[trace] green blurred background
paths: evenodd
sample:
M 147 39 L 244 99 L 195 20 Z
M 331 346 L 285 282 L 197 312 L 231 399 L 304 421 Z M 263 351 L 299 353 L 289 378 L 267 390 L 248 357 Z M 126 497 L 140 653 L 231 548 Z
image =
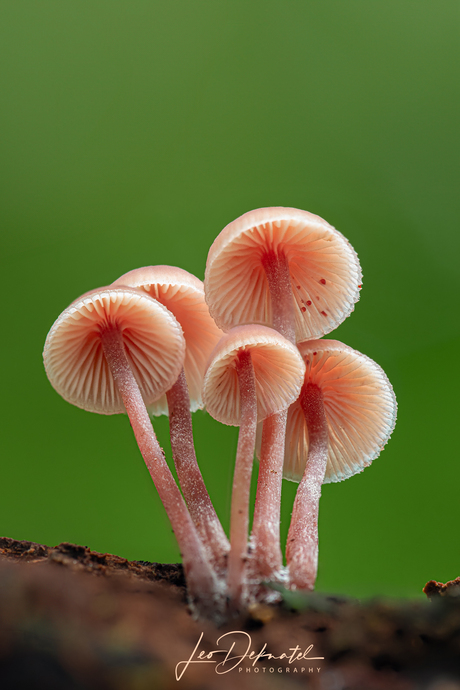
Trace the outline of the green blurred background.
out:
M 332 335 L 377 360 L 393 383 L 399 404 L 398 424 L 385 451 L 365 472 L 343 483 L 324 486 L 320 512 L 320 565 L 317 589 L 363 596 L 379 594 L 419 596 L 427 579 L 447 580 L 460 575 L 458 504 L 460 474 L 457 432 L 459 371 L 458 266 L 458 123 L 459 119 L 458 64 L 460 6 L 456 0 L 346 0 L 178 0 L 82 1 L 42 0 L 38 2 L 2 2 L 0 34 L 1 73 L 1 276 L 8 292 L 2 316 L 1 477 L 0 534 L 53 545 L 65 540 L 134 559 L 177 561 L 178 551 L 169 524 L 141 458 L 125 415 L 106 417 L 85 412 L 62 401 L 45 378 L 41 354 L 47 332 L 61 311 L 82 292 L 107 284 L 129 269 L 151 264 L 175 264 L 203 278 L 208 246 L 227 223 L 252 208 L 275 205 L 295 206 L 322 215 L 349 239 L 360 257 L 364 275 L 362 297 L 351 317 Z M 231 481 L 237 433 L 200 412 L 194 416 L 197 450 L 206 483 L 224 524 L 228 529 Z M 282 529 L 285 536 L 296 485 L 285 482 Z M 161 443 L 168 447 L 167 419 L 155 424 Z

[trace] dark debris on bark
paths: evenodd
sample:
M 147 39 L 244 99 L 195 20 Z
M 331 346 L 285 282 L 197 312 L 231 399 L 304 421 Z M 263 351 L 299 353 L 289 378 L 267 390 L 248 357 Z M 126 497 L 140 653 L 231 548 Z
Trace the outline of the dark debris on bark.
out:
M 376 599 L 363 602 L 345 597 L 324 595 L 286 596 L 282 605 L 254 607 L 244 615 L 217 630 L 211 622 L 194 620 L 188 608 L 182 566 L 134 561 L 92 551 L 87 547 L 66 543 L 53 547 L 3 537 L 0 541 L 0 689 L 5 690 L 61 690 L 150 690 L 176 688 L 188 690 L 229 690 L 238 684 L 239 690 L 306 688 L 319 690 L 460 690 L 460 578 L 444 585 L 431 580 L 424 589 L 430 601 Z M 191 664 L 178 683 L 175 677 L 176 663 L 189 658 L 202 632 L 201 650 L 209 651 L 219 648 L 217 641 L 222 634 L 240 630 L 238 644 L 249 635 L 252 650 L 280 655 L 297 646 L 303 651 L 313 644 L 311 655 L 324 657 L 323 661 L 289 663 L 286 658 L 279 660 L 262 659 L 253 665 L 247 659 L 231 672 L 216 674 L 216 664 Z M 234 654 L 242 653 L 242 648 L 235 647 Z

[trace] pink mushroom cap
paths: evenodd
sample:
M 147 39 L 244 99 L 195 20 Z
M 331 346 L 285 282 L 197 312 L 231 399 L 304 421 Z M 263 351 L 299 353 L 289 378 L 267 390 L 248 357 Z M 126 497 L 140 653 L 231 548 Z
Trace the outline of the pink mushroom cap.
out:
M 240 401 L 239 382 L 235 364 L 239 351 L 250 350 L 254 372 L 259 422 L 268 416 L 288 407 L 299 395 L 303 381 L 305 366 L 302 358 L 296 347 L 275 330 L 261 325 L 245 325 L 233 329 L 220 340 L 211 355 L 205 376 L 203 387 L 203 395 L 206 407 L 211 416 L 224 424 L 236 426 L 240 425 Z
M 309 212 L 292 208 L 273 207 L 249 211 L 226 226 L 215 240 L 209 251 L 204 282 L 206 298 L 212 316 L 220 328 L 226 331 L 239 324 L 257 323 L 272 326 L 272 308 L 268 283 L 262 261 L 267 252 L 283 252 L 287 258 L 294 301 L 296 340 L 301 340 L 319 337 L 333 330 L 350 314 L 359 298 L 362 275 L 356 252 L 345 237 L 322 218 Z
M 186 346 L 184 369 L 190 396 L 190 407 L 192 412 L 203 407 L 201 391 L 206 365 L 211 352 L 223 334 L 210 315 L 205 299 L 203 282 L 193 275 L 181 268 L 163 265 L 135 269 L 123 275 L 112 284 L 113 287 L 124 285 L 141 289 L 166 307 L 176 318 L 183 330 Z M 152 405 L 149 405 L 149 412 L 154 415 L 168 414 L 167 396 L 163 396 Z
M 142 292 L 134 289 L 105 287 L 88 292 L 74 302 L 61 314 L 53 325 L 46 339 L 43 355 L 46 372 L 53 387 L 67 401 L 86 410 L 106 415 L 126 412 L 125 408 L 104 355 L 100 338 L 101 329 L 115 327 L 121 331 L 126 354 L 146 405 L 150 404 L 162 395 L 176 380 L 183 365 L 185 353 L 185 341 L 180 326 L 172 314 L 161 304 Z
M 298 343 L 298 347 L 306 365 L 305 381 L 316 385 L 322 390 L 325 412 L 328 424 L 328 459 L 324 483 L 337 482 L 348 478 L 364 469 L 379 455 L 394 429 L 397 409 L 396 399 L 390 382 L 381 367 L 368 357 L 336 340 L 323 339 Z M 300 402 L 299 399 L 289 407 L 287 424 L 284 469 L 284 477 L 299 483 L 304 473 L 308 451 L 308 432 Z

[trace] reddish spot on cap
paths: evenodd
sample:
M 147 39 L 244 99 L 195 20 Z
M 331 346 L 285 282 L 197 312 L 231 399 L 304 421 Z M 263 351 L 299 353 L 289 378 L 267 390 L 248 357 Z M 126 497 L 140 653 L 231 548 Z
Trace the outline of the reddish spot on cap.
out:
M 313 351 L 313 355 L 317 355 L 317 354 L 316 350 L 314 353 Z
M 296 321 L 296 341 L 321 337 L 325 330 L 333 330 L 351 311 L 359 296 L 356 292 L 358 281 L 362 280 L 360 267 L 355 252 L 344 237 L 320 217 L 298 209 L 279 207 L 251 210 L 226 226 L 212 244 L 206 264 L 205 281 L 206 300 L 211 314 L 217 325 L 226 332 L 241 323 L 258 323 L 272 325 L 273 310 L 267 307 L 271 302 L 270 288 L 266 271 L 274 268 L 273 260 L 277 257 L 284 260 L 288 259 L 286 266 L 293 290 L 306 295 L 311 294 L 315 280 L 324 287 L 328 287 L 328 325 L 316 317 L 309 319 L 304 312 Z M 327 271 L 328 278 L 323 274 Z
M 306 303 L 307 306 L 311 306 L 312 303 L 311 300 L 308 300 Z
M 326 317 L 327 315 L 328 314 L 324 311 L 321 311 L 321 314 Z
M 300 287 L 302 286 L 298 285 L 295 287 L 300 290 L 302 288 Z
M 324 285 L 326 284 L 326 281 L 323 277 L 319 282 Z
M 316 299 L 318 300 L 321 298 L 318 296 L 316 296 Z
M 306 307 L 301 307 L 301 311 L 304 312 L 306 312 Z
M 362 285 L 358 285 L 358 288 L 361 289 L 362 287 Z

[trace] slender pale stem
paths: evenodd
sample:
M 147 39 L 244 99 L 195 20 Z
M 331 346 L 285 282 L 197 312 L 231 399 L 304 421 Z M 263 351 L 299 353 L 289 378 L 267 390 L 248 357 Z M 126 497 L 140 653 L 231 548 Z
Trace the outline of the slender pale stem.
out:
M 284 451 L 285 432 L 287 415 L 287 409 L 277 414 L 272 415 L 263 421 L 263 427 L 257 491 L 251 542 L 253 550 L 252 556 L 253 560 L 252 570 L 256 576 L 269 580 L 282 568 L 283 563 L 280 542 L 280 514 Z
M 249 520 L 249 505 L 250 489 L 255 445 L 257 418 L 257 404 L 254 373 L 250 352 L 243 349 L 239 354 L 236 363 L 240 393 L 240 427 L 233 483 L 231 515 L 230 540 L 231 547 L 229 556 L 228 575 L 228 587 L 232 610 L 238 610 L 245 598 L 245 574 L 247 558 L 247 547 Z
M 271 297 L 273 324 L 274 329 L 281 333 L 283 336 L 295 344 L 295 315 L 289 267 L 286 256 L 281 252 L 276 253 L 272 250 L 266 253 L 262 261 L 267 278 Z
M 100 334 L 103 350 L 114 379 L 124 403 L 140 450 L 169 518 L 177 539 L 182 556 L 189 594 L 192 601 L 200 612 L 211 617 L 216 614 L 217 594 L 217 579 L 207 558 L 203 545 L 200 541 L 181 493 L 170 471 L 156 437 L 139 388 L 128 361 L 124 347 L 122 334 L 117 327 L 102 329 Z
M 293 589 L 313 590 L 316 578 L 318 561 L 318 517 L 321 488 L 325 476 L 328 454 L 328 430 L 321 389 L 317 386 L 309 383 L 303 386 L 300 397 L 300 401 L 308 428 L 309 446 L 307 461 L 304 474 L 297 491 L 287 542 L 286 554 L 290 580 L 289 586 Z
M 219 573 L 223 573 L 230 545 L 213 506 L 197 462 L 194 445 L 189 393 L 183 368 L 177 380 L 167 394 L 171 443 L 173 456 L 181 488 L 191 516 L 200 537 L 208 552 L 209 556 Z
M 254 574 L 265 579 L 272 579 L 282 566 L 282 555 L 280 541 L 280 513 L 287 411 L 282 411 L 266 419 L 263 424 L 262 444 L 259 461 L 259 474 L 252 535 L 252 540 L 254 551 Z M 295 344 L 295 323 L 294 306 L 288 262 L 284 253 L 276 253 L 272 250 L 266 253 L 263 259 L 263 265 L 267 277 L 271 298 L 273 321 L 273 327 L 289 340 Z

